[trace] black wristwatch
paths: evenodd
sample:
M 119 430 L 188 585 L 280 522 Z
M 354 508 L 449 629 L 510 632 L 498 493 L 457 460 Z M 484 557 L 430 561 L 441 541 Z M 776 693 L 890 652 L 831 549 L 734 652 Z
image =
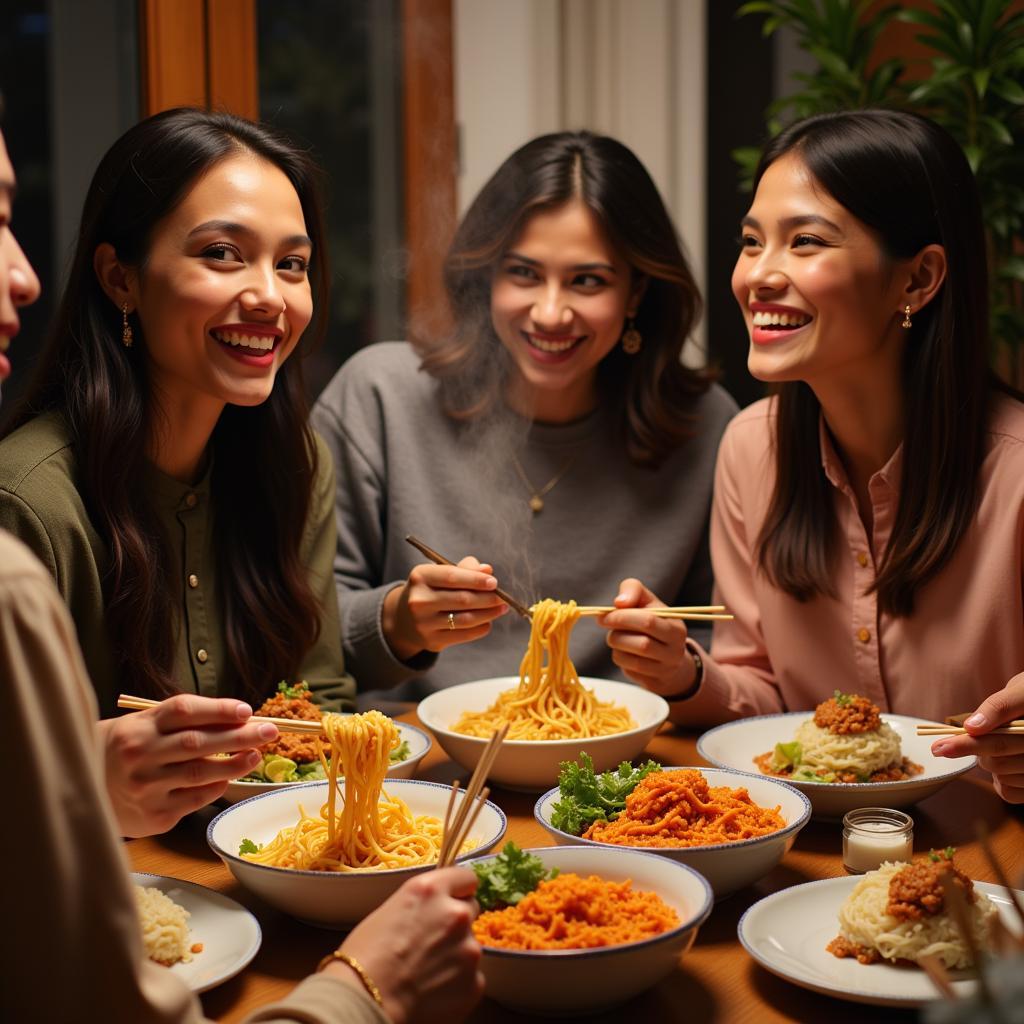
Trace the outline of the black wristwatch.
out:
M 692 684 L 684 691 L 677 695 L 665 697 L 666 701 L 673 703 L 689 699 L 694 696 L 699 689 L 703 679 L 704 670 L 703 661 L 700 650 L 697 644 L 688 637 L 685 642 L 686 648 L 695 663 L 695 678 Z

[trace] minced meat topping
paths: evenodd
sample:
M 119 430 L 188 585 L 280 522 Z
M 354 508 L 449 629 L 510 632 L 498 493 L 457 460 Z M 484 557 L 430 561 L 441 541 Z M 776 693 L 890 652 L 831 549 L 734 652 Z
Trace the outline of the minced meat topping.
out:
M 944 896 L 941 879 L 944 875 L 951 874 L 954 884 L 962 889 L 968 902 L 974 902 L 976 898 L 972 881 L 948 859 L 942 857 L 936 861 L 921 861 L 908 865 L 893 876 L 889 884 L 889 900 L 885 911 L 900 921 L 916 920 L 939 913 L 944 907 Z
M 322 717 L 322 711 L 312 701 L 308 688 L 302 683 L 290 689 L 296 695 L 291 697 L 279 692 L 267 700 L 256 712 L 257 716 L 319 721 Z M 281 733 L 278 739 L 259 748 L 266 754 L 275 754 L 289 758 L 297 763 L 311 763 L 319 760 L 319 751 L 322 741 L 318 735 L 313 733 Z
M 863 696 L 838 694 L 818 705 L 814 714 L 814 723 L 820 728 L 837 735 L 865 733 L 878 730 L 881 725 L 879 708 Z

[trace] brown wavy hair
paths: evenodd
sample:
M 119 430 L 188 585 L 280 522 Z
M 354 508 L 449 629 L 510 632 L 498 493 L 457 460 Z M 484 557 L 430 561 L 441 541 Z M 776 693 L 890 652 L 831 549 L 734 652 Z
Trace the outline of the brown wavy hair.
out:
M 769 166 L 788 152 L 798 155 L 818 184 L 834 199 L 875 232 L 889 260 L 909 259 L 930 243 L 945 247 L 947 277 L 933 300 L 915 314 L 907 338 L 902 369 L 905 423 L 899 504 L 891 536 L 873 586 L 881 611 L 905 617 L 913 613 L 916 593 L 948 563 L 974 516 L 994 379 L 988 368 L 988 288 L 982 216 L 975 180 L 963 151 L 946 131 L 920 115 L 890 110 L 864 110 L 815 116 L 790 126 L 767 145 L 755 176 L 755 188 Z M 778 471 L 767 515 L 757 541 L 759 566 L 774 584 L 800 601 L 834 593 L 831 569 L 838 541 L 832 491 L 822 469 L 819 442 L 820 403 L 805 382 L 786 382 L 775 387 L 774 457 Z
M 295 186 L 313 245 L 310 275 L 317 317 L 278 374 L 269 400 L 252 408 L 227 405 L 211 435 L 213 527 L 228 655 L 227 690 L 238 696 L 261 703 L 277 680 L 293 678 L 303 656 L 319 635 L 321 611 L 300 556 L 300 543 L 310 507 L 317 466 L 303 379 L 303 357 L 322 335 L 328 283 L 319 172 L 308 156 L 270 128 L 223 113 L 182 107 L 157 114 L 136 125 L 114 143 L 97 168 L 86 198 L 72 266 L 39 368 L 26 395 L 5 425 L 5 435 L 35 415 L 53 410 L 62 416 L 74 447 L 83 499 L 110 556 L 104 572 L 106 622 L 123 689 L 159 697 L 177 690 L 173 670 L 183 586 L 148 494 L 137 484 L 145 472 L 147 444 L 160 411 L 149 377 L 145 340 L 137 320 L 132 326 L 139 343 L 128 349 L 121 342 L 121 316 L 102 289 L 93 269 L 93 254 L 100 243 L 111 243 L 121 263 L 144 268 L 153 228 L 181 202 L 199 177 L 222 159 L 246 151 L 277 166 Z
M 581 131 L 549 134 L 530 141 L 508 157 L 481 190 L 460 223 L 443 265 L 444 282 L 455 326 L 441 338 L 413 337 L 424 368 L 439 381 L 442 408 L 453 419 L 466 420 L 482 415 L 500 401 L 511 366 L 510 357 L 494 331 L 490 313 L 491 284 L 496 268 L 531 216 L 579 198 L 593 212 L 633 274 L 646 277 L 646 288 L 635 319 L 644 341 L 640 353 L 629 357 L 618 345 L 599 363 L 598 383 L 603 399 L 614 407 L 633 463 L 656 467 L 691 434 L 693 399 L 707 390 L 714 373 L 690 369 L 681 363 L 681 351 L 702 307 L 699 291 L 668 213 L 652 179 L 638 158 L 625 146 L 612 138 Z

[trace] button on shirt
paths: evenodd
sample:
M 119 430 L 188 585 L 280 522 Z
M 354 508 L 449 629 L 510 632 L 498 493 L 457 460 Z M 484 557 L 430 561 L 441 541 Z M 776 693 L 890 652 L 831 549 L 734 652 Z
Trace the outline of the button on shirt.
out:
M 764 399 L 741 412 L 727 428 L 719 452 L 711 526 L 711 547 L 717 599 L 735 615 L 734 621 L 717 623 L 700 691 L 680 707 L 680 722 L 710 724 L 750 715 L 809 709 L 838 689 L 867 696 L 884 711 L 936 719 L 972 709 L 1024 668 L 1024 405 L 1002 396 L 994 400 L 986 446 L 980 471 L 978 511 L 950 560 L 918 593 L 914 614 L 908 618 L 881 613 L 872 585 L 876 561 L 888 545 L 899 500 L 902 448 L 869 480 L 873 528 L 870 537 L 858 512 L 854 493 L 822 419 L 820 430 L 821 466 L 831 486 L 838 536 L 831 574 L 837 597 L 818 596 L 803 604 L 772 585 L 756 566 L 756 541 L 765 518 L 774 482 L 772 400 Z

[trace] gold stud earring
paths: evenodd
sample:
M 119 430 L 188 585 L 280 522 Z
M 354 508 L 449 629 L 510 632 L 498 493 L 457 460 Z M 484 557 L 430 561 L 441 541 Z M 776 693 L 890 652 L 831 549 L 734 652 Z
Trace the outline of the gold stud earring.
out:
M 904 310 L 904 318 L 900 325 L 905 329 L 909 329 L 912 327 L 912 323 L 910 315 L 911 311 L 911 305 L 905 305 Z
M 124 346 L 130 348 L 133 343 L 133 331 L 128 319 L 128 305 L 126 301 L 122 306 L 122 341 Z
M 642 335 L 635 325 L 635 319 L 630 317 L 628 321 L 628 325 L 622 336 L 621 341 L 623 351 L 629 355 L 634 355 L 638 353 L 642 346 Z

